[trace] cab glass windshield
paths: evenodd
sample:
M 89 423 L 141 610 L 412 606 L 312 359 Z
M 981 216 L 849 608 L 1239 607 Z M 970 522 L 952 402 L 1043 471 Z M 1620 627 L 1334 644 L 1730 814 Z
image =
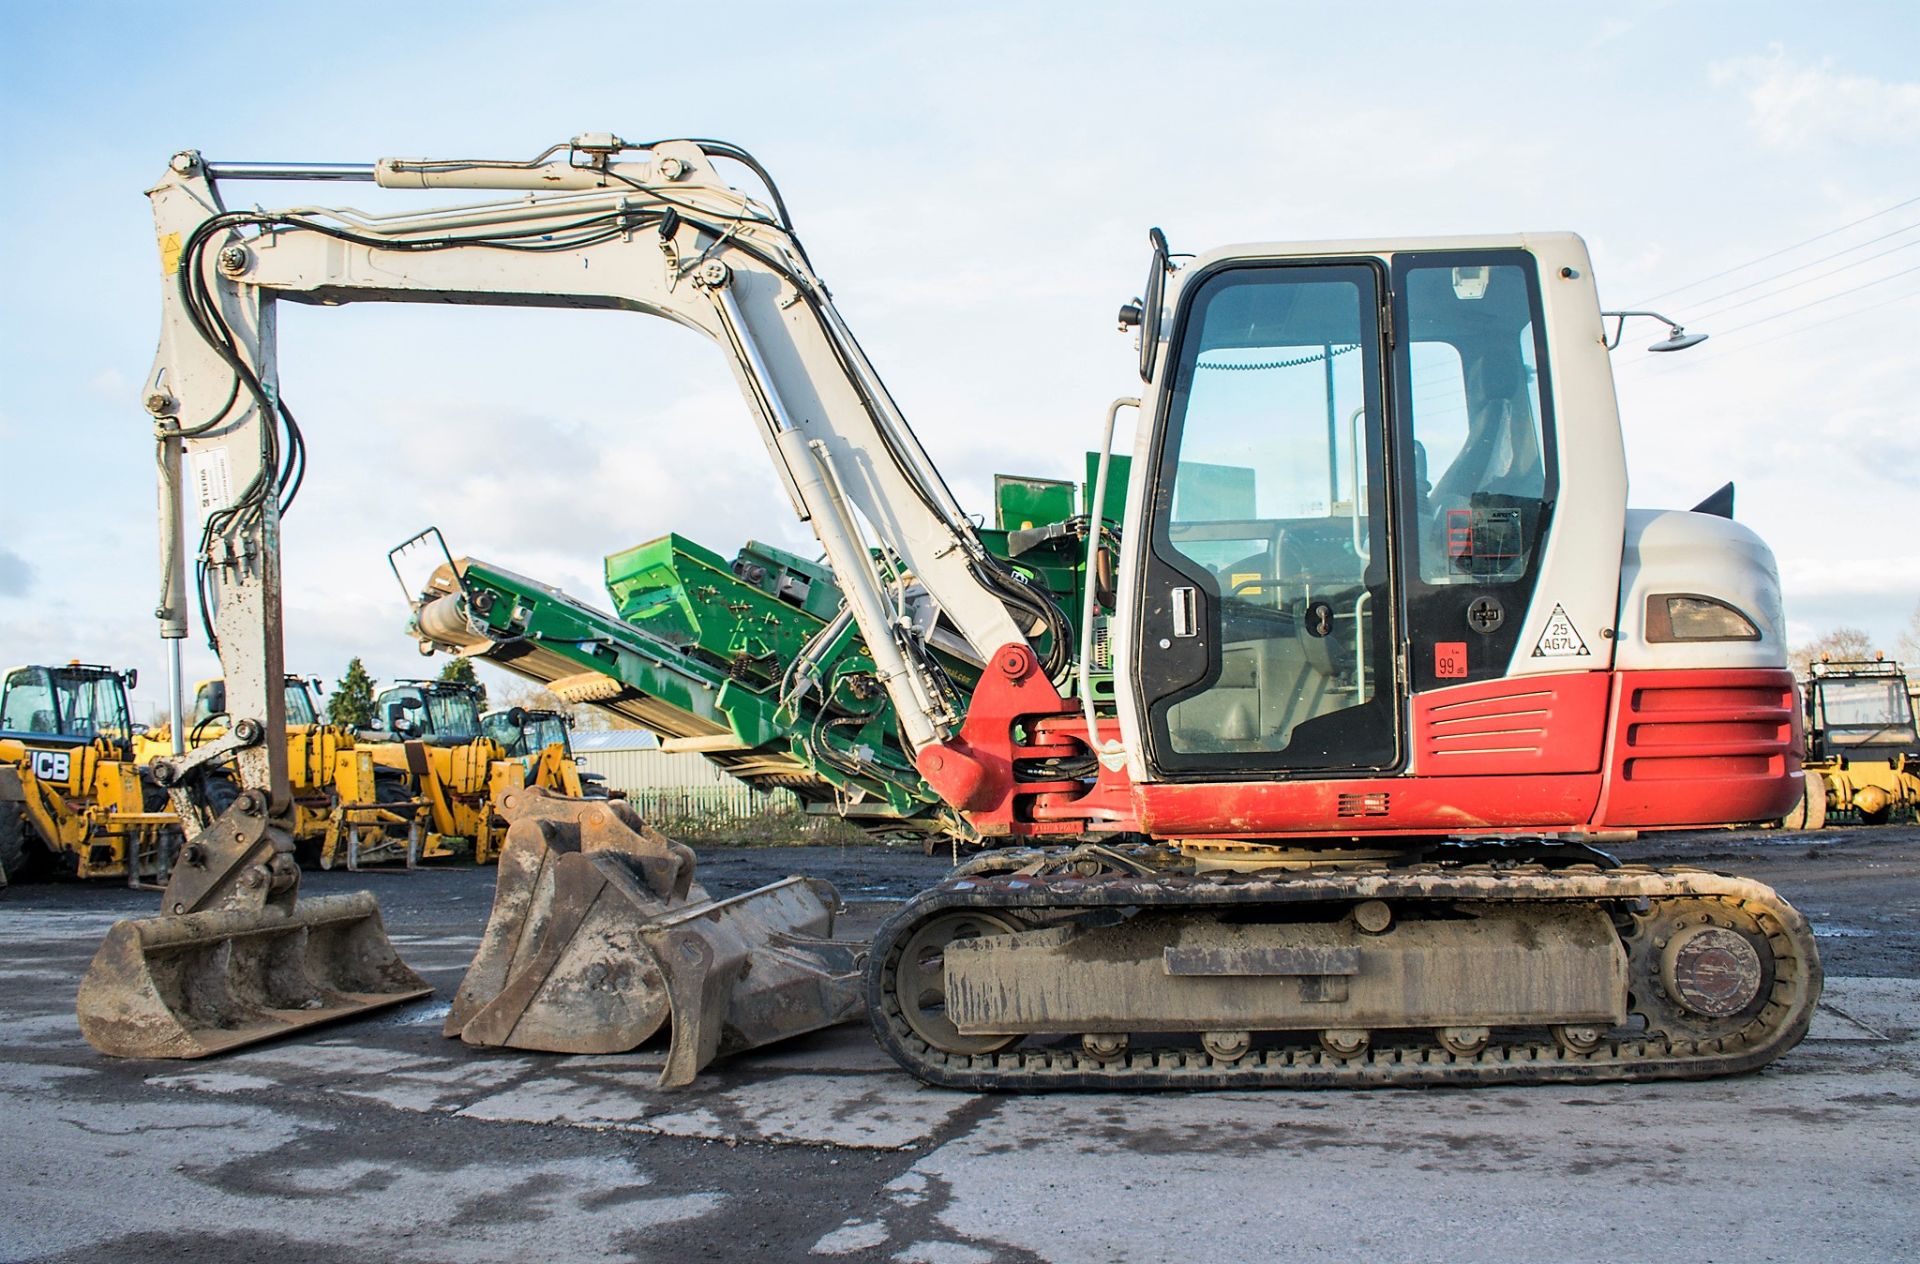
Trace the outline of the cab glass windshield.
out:
M 1841 745 L 1871 745 L 1912 742 L 1915 736 L 1910 702 L 1902 680 L 1895 678 L 1850 679 L 1831 679 L 1819 681 L 1821 721 L 1830 742 Z
M 480 733 L 478 712 L 471 696 L 463 692 L 406 684 L 386 691 L 379 696 L 377 711 L 389 730 L 396 729 L 396 721 L 404 720 L 424 740 L 439 744 L 458 744 L 474 740 Z
M 110 672 L 28 668 L 10 672 L 4 687 L 4 699 L 0 701 L 0 730 L 91 740 L 99 736 L 124 741 L 130 730 L 121 678 Z
M 298 680 L 288 680 L 285 690 L 286 723 L 290 726 L 311 726 L 317 723 L 316 712 L 305 682 Z

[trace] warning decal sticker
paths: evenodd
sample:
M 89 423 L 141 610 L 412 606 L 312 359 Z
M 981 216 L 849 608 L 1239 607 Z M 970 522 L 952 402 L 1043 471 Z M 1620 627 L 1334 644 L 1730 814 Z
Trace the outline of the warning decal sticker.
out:
M 1532 653 L 1532 657 L 1590 656 L 1590 652 L 1561 605 L 1556 604 L 1542 633 Z
M 233 500 L 231 460 L 225 448 L 212 448 L 189 453 L 187 457 L 188 475 L 192 498 L 203 521 L 211 512 L 228 507 Z

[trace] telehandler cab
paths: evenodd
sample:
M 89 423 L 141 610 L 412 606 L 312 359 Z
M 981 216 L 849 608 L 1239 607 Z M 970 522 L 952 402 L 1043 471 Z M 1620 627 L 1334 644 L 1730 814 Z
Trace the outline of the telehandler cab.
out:
M 181 836 L 180 818 L 167 808 L 165 791 L 144 776 L 134 753 L 137 740 L 126 696 L 138 673 L 74 661 L 62 666 L 39 665 L 10 668 L 0 680 L 0 885 L 39 869 L 84 878 L 121 877 L 137 888 L 145 880 L 163 880 Z

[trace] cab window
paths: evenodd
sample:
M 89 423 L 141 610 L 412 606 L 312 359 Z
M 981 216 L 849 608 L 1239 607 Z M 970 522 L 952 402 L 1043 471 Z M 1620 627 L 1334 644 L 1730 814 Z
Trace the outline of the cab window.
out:
M 1417 568 L 1420 580 L 1429 584 L 1479 585 L 1515 581 L 1527 574 L 1536 548 L 1548 486 L 1532 309 L 1526 272 L 1515 264 L 1417 266 L 1408 270 L 1404 283 L 1408 308 L 1411 422 L 1414 445 Z
M 23 669 L 10 673 L 4 685 L 4 699 L 0 701 L 0 729 L 16 732 L 57 735 L 59 730 L 52 689 L 45 671 L 36 669 Z

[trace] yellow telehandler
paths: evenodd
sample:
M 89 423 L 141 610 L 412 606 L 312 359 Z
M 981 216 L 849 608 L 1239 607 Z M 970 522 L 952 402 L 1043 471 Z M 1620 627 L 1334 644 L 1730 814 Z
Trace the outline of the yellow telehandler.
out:
M 9 670 L 0 686 L 0 881 L 38 871 L 84 878 L 124 877 L 130 886 L 142 886 L 142 879 L 163 880 L 181 837 L 179 817 L 166 809 L 166 793 L 143 774 L 133 752 L 135 742 L 126 695 L 138 673 L 74 661 L 64 666 L 28 665 Z
M 501 745 L 508 759 L 524 767 L 524 784 L 541 786 L 572 798 L 609 797 L 603 778 L 596 774 L 581 774 L 571 743 L 572 717 L 558 710 L 516 707 L 486 713 L 481 720 L 483 734 Z
M 481 731 L 478 688 L 460 682 L 405 680 L 386 688 L 375 698 L 375 724 L 385 731 L 373 733 L 372 756 L 377 766 L 399 776 L 407 791 L 424 801 L 427 830 L 424 839 L 413 851 L 413 861 L 450 858 L 469 847 L 476 864 L 492 863 L 498 856 L 505 827 L 498 814 L 498 803 L 506 791 L 524 784 L 524 766 L 507 758 L 506 749 Z M 399 858 L 392 848 L 383 851 L 362 851 L 358 864 Z M 332 863 L 337 853 L 323 855 L 323 863 Z
M 337 859 L 356 869 L 363 853 L 371 862 L 388 855 L 418 855 L 426 802 L 412 793 L 398 774 L 383 772 L 370 747 L 349 729 L 323 722 L 316 702 L 321 679 L 290 674 L 285 677 L 285 691 L 288 773 L 293 798 L 286 822 L 296 844 L 296 856 L 301 865 L 331 868 Z M 225 735 L 227 711 L 225 680 L 217 678 L 197 682 L 192 709 L 185 718 L 183 749 L 196 749 Z M 136 738 L 135 752 L 142 765 L 173 754 L 170 727 L 164 722 Z

